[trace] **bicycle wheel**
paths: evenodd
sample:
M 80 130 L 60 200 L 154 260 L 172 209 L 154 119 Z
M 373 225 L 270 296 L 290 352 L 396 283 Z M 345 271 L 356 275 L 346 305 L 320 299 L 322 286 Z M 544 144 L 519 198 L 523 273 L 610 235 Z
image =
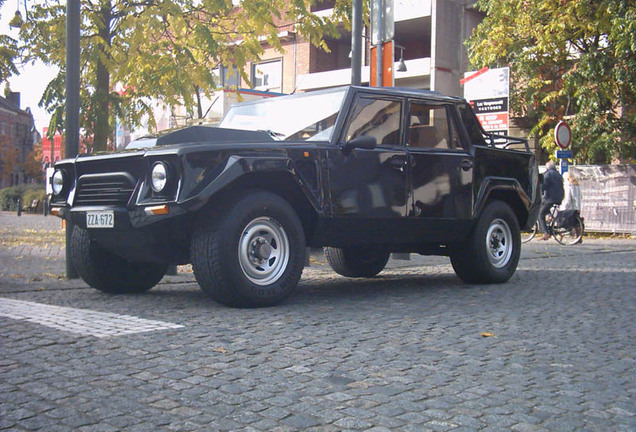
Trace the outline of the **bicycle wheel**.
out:
M 566 228 L 551 226 L 553 236 L 557 242 L 563 245 L 572 245 L 577 243 L 581 240 L 584 230 L 583 223 L 580 217 L 576 215 L 575 221 L 570 228 Z
M 538 231 L 538 222 L 533 225 L 532 229 L 526 231 L 522 231 L 521 234 L 521 239 L 522 243 L 526 243 L 532 240 L 536 235 Z

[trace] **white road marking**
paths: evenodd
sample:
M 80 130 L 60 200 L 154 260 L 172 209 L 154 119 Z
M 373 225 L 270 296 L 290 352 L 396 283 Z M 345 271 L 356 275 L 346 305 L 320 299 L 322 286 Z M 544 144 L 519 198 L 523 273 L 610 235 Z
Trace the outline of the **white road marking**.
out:
M 170 329 L 184 328 L 184 326 L 165 322 L 150 320 L 132 316 L 101 312 L 84 309 L 80 309 L 42 304 L 33 302 L 0 298 L 0 316 L 6 317 L 18 320 L 24 320 L 60 330 L 86 336 L 92 336 L 100 338 Z

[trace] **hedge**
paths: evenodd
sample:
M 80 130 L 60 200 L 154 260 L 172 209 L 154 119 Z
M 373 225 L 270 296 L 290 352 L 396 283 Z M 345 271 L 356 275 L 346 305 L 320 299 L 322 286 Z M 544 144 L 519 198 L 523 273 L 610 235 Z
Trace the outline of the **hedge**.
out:
M 17 203 L 20 198 L 22 201 L 22 207 L 28 207 L 32 201 L 38 199 L 41 203 L 45 199 L 46 193 L 43 185 L 39 184 L 32 184 L 28 185 L 21 185 L 5 188 L 0 190 L 0 209 L 6 211 L 17 211 Z

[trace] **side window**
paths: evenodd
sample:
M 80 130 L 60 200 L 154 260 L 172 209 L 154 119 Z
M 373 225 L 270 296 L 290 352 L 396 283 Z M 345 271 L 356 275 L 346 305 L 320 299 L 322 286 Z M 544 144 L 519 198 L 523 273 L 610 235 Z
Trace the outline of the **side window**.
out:
M 464 125 L 469 136 L 470 141 L 474 145 L 486 145 L 486 143 L 480 126 L 476 117 L 467 103 L 458 106 L 461 119 Z
M 400 127 L 401 103 L 396 101 L 381 100 L 366 98 L 360 98 L 356 103 L 351 120 L 346 132 L 345 139 L 347 141 L 360 136 L 372 136 L 376 138 L 378 145 L 399 145 L 400 141 Z
M 409 111 L 409 117 L 407 139 L 407 146 L 412 148 L 447 149 L 456 149 L 461 147 L 455 124 L 449 116 L 448 111 L 449 107 L 442 105 L 435 105 L 415 102 L 410 104 Z

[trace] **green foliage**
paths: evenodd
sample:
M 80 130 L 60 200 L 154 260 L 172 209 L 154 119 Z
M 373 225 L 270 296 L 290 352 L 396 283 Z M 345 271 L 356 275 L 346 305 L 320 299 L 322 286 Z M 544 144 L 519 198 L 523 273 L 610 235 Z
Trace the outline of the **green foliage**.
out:
M 197 95 L 208 95 L 219 86 L 213 69 L 221 65 L 234 65 L 242 72 L 246 63 L 263 54 L 263 41 L 278 49 L 282 49 L 278 36 L 282 24 L 293 24 L 296 32 L 318 46 L 326 47 L 322 36 L 336 34 L 336 23 L 343 22 L 348 26 L 349 6 L 345 0 L 337 0 L 333 16 L 329 19 L 310 13 L 311 0 L 241 0 L 239 9 L 235 7 L 232 0 L 141 0 L 132 2 L 123 0 L 81 0 L 81 106 L 80 125 L 88 136 L 94 136 L 93 150 L 105 150 L 117 118 L 129 128 L 137 127 L 145 119 L 153 120 L 151 100 L 158 99 L 167 104 L 181 104 L 189 108 L 197 105 Z M 65 29 L 65 2 L 61 0 L 34 3 L 20 33 L 20 53 L 24 61 L 39 60 L 60 68 L 60 73 L 47 87 L 40 104 L 52 114 L 49 131 L 63 130 L 64 121 Z M 120 92 L 114 91 L 119 84 Z
M 22 185 L 5 188 L 0 190 L 0 210 L 7 211 L 16 211 L 18 200 L 21 200 L 22 207 L 28 207 L 32 201 L 36 199 L 42 202 L 46 196 L 44 187 L 41 185 L 32 184 L 34 185 Z
M 553 137 L 553 129 L 559 120 L 567 118 L 572 128 L 574 154 L 578 163 L 609 163 L 613 161 L 632 162 L 636 159 L 636 10 L 633 0 L 508 0 L 479 0 L 477 6 L 488 14 L 466 43 L 474 68 L 511 66 L 511 107 L 516 114 L 527 117 L 534 126 L 530 134 L 538 137 L 544 149 L 552 155 L 556 147 Z
M 38 200 L 42 204 L 46 197 L 46 193 L 44 188 L 41 184 L 39 185 L 28 185 L 22 196 L 22 202 L 23 207 L 29 207 L 34 200 Z M 41 204 L 38 205 L 39 208 L 41 208 Z
M 18 55 L 18 48 L 17 41 L 9 36 L 8 35 L 0 34 L 0 83 L 4 82 L 10 76 L 19 73 L 15 64 Z M 5 0 L 0 0 L 0 9 L 2 6 Z

